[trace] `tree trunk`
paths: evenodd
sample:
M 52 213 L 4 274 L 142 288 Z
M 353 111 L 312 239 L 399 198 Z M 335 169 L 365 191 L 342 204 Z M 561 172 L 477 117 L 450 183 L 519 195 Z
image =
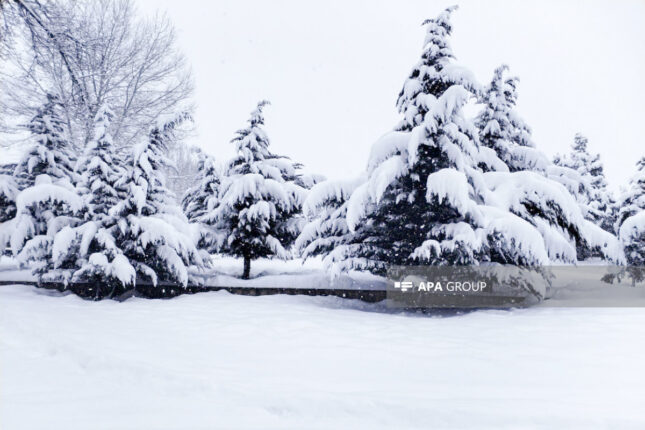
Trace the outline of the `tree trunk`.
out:
M 246 257 L 245 255 L 244 260 L 244 271 L 242 277 L 242 279 L 249 279 L 250 275 L 251 260 L 250 257 Z

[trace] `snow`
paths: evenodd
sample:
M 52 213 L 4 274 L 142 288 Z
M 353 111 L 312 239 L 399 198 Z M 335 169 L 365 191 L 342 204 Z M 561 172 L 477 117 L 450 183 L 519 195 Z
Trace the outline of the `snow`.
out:
M 333 298 L 292 296 L 247 297 L 215 292 L 163 301 L 134 299 L 123 302 L 86 302 L 74 296 L 53 297 L 48 292 L 27 287 L 5 286 L 0 288 L 0 367 L 3 371 L 0 387 L 0 427 L 8 429 L 215 429 L 316 429 L 349 428 L 358 429 L 501 428 L 642 429 L 645 425 L 642 401 L 645 394 L 645 374 L 643 370 L 645 308 L 537 308 L 509 311 L 480 311 L 458 315 L 408 314 L 375 305 Z

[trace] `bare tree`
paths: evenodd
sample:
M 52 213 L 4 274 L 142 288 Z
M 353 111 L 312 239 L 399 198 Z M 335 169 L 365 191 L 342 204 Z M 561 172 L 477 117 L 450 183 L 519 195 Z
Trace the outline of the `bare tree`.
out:
M 128 146 L 145 135 L 159 117 L 189 108 L 187 104 L 193 90 L 191 75 L 184 58 L 178 50 L 174 28 L 166 16 L 158 15 L 147 19 L 139 17 L 131 0 L 0 0 L 0 9 L 6 21 L 12 20 L 11 47 L 4 50 L 0 60 L 0 107 L 3 116 L 19 118 L 30 114 L 47 92 L 56 92 L 66 108 L 67 133 L 77 146 L 84 146 L 92 129 L 92 120 L 100 105 L 109 105 L 116 114 L 113 135 L 119 145 Z M 20 17 L 20 28 L 15 26 Z

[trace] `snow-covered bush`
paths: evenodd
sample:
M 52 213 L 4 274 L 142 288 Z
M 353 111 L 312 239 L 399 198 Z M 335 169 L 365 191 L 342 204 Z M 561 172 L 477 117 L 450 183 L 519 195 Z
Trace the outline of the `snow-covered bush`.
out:
M 79 221 L 79 215 L 84 207 L 81 198 L 77 195 L 73 186 L 64 180 L 53 182 L 51 177 L 45 174 L 41 174 L 35 180 L 34 185 L 23 190 L 18 194 L 16 202 L 17 214 L 13 220 L 9 221 L 12 231 L 10 242 L 13 255 L 17 257 L 21 263 L 29 263 L 34 273 L 38 275 L 41 281 L 57 281 L 69 279 L 70 271 L 74 269 L 75 259 L 69 259 L 56 261 L 53 255 L 55 238 L 60 235 L 65 235 L 68 230 L 78 225 Z
M 220 190 L 216 207 L 200 218 L 202 222 L 213 226 L 225 234 L 225 240 L 221 243 L 220 252 L 244 258 L 243 278 L 249 278 L 251 261 L 258 258 L 271 256 L 285 259 L 291 256 L 289 248 L 299 233 L 301 222 L 299 215 L 307 191 L 296 183 L 298 177 L 297 166 L 287 158 L 272 154 L 269 150 L 269 140 L 263 128 L 264 120 L 262 109 L 268 103 L 264 101 L 258 104 L 257 109 L 252 112 L 248 127 L 238 131 L 232 142 L 236 147 L 236 155 L 228 164 L 225 175 L 221 180 Z

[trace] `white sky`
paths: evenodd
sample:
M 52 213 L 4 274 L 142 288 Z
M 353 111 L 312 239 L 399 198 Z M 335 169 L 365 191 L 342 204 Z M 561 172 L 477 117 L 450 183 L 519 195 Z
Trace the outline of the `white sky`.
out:
M 177 26 L 181 45 L 193 68 L 196 84 L 198 144 L 221 160 L 232 155 L 231 137 L 243 126 L 257 100 L 268 98 L 273 104 L 266 110 L 267 127 L 273 150 L 305 164 L 308 170 L 333 178 L 354 176 L 364 168 L 371 144 L 399 121 L 394 103 L 403 82 L 420 55 L 424 32 L 420 22 L 456 2 L 439 0 L 374 1 L 262 1 L 138 0 L 142 12 L 166 11 Z M 496 65 L 507 63 L 520 80 L 518 111 L 533 128 L 536 145 L 549 155 L 567 150 L 577 130 L 590 137 L 590 150 L 601 153 L 611 187 L 616 189 L 634 173 L 636 160 L 645 154 L 643 133 L 645 81 L 645 0 L 592 1 L 532 1 L 459 1 L 460 9 L 454 13 L 452 46 L 459 63 L 471 68 L 481 83 L 488 82 Z

